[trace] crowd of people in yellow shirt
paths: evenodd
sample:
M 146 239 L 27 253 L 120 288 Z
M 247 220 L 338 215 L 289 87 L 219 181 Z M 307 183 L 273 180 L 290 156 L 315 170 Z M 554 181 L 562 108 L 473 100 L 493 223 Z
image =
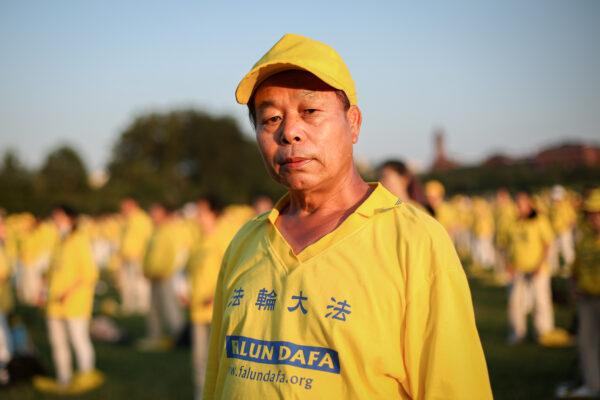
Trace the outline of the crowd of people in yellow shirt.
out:
M 163 350 L 171 348 L 184 328 L 186 318 L 183 313 L 188 308 L 193 330 L 193 350 L 196 381 L 202 382 L 208 343 L 208 328 L 211 318 L 214 289 L 222 257 L 231 239 L 240 227 L 257 213 L 271 208 L 269 198 L 259 196 L 253 206 L 233 205 L 225 207 L 215 198 L 205 197 L 178 210 L 169 210 L 161 204 L 153 204 L 146 213 L 132 198 L 121 201 L 121 212 L 95 218 L 79 214 L 69 206 L 57 206 L 48 219 L 39 219 L 29 213 L 0 214 L 0 385 L 10 382 L 8 365 L 14 352 L 7 315 L 14 311 L 15 300 L 26 307 L 37 307 L 45 309 L 48 339 L 51 346 L 56 379 L 37 375 L 32 382 L 39 391 L 60 394 L 79 394 L 101 385 L 104 379 L 103 374 L 95 369 L 95 353 L 90 337 L 90 324 L 94 307 L 94 295 L 101 272 L 119 292 L 118 309 L 109 301 L 99 306 L 104 312 L 145 316 L 147 323 L 147 336 L 136 343 L 140 350 Z M 77 373 L 72 372 L 70 346 L 78 365 Z
M 49 219 L 38 219 L 28 212 L 0 216 L 0 381 L 9 379 L 6 367 L 11 358 L 10 328 L 7 318 L 14 308 L 13 292 L 17 301 L 26 306 L 45 308 L 49 341 L 52 349 L 56 378 L 36 377 L 33 384 L 41 391 L 73 394 L 90 390 L 102 384 L 103 375 L 95 369 L 94 352 L 89 329 L 93 309 L 95 288 L 101 272 L 111 279 L 119 294 L 119 312 L 123 315 L 144 315 L 147 321 L 147 336 L 136 343 L 139 350 L 168 350 L 184 328 L 187 308 L 192 328 L 193 377 L 199 391 L 204 385 L 214 293 L 221 261 L 229 243 L 240 227 L 255 216 L 271 209 L 270 199 L 260 198 L 253 206 L 235 205 L 225 207 L 213 197 L 205 197 L 176 211 L 155 203 L 146 212 L 132 199 L 122 200 L 120 213 L 95 218 L 79 215 L 68 206 L 56 207 Z M 399 198 L 431 213 L 448 231 L 461 258 L 468 261 L 470 275 L 489 277 L 493 284 L 511 287 L 507 305 L 510 328 L 509 344 L 517 344 L 526 339 L 527 315 L 533 310 L 537 341 L 543 346 L 569 345 L 572 340 L 565 331 L 554 326 L 551 286 L 551 276 L 572 277 L 579 294 L 593 301 L 577 303 L 585 314 L 584 323 L 593 325 L 600 291 L 600 237 L 583 215 L 600 212 L 600 188 L 585 195 L 558 186 L 532 194 L 522 191 L 513 196 L 502 188 L 492 197 L 457 195 L 447 198 L 441 182 L 429 180 L 421 189 L 400 163 L 388 162 L 379 169 L 381 182 Z M 597 359 L 581 356 L 588 390 L 598 390 Z M 72 373 L 70 347 L 74 350 L 78 373 Z

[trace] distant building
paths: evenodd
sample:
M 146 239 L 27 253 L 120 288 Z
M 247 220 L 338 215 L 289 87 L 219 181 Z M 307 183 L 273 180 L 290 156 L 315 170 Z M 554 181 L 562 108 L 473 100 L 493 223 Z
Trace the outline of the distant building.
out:
M 553 165 L 560 165 L 566 168 L 581 167 L 595 167 L 600 166 L 600 147 L 584 144 L 568 143 L 544 149 L 532 158 L 533 163 L 537 166 L 544 168 Z
M 502 154 L 494 154 L 486 159 L 482 164 L 483 166 L 488 167 L 504 167 L 512 165 L 516 162 L 516 160 L 506 155 Z
M 434 140 L 434 149 L 435 153 L 433 162 L 431 167 L 431 171 L 446 171 L 454 169 L 460 166 L 460 164 L 448 158 L 446 151 L 445 144 L 445 132 L 441 129 L 436 129 L 433 134 Z

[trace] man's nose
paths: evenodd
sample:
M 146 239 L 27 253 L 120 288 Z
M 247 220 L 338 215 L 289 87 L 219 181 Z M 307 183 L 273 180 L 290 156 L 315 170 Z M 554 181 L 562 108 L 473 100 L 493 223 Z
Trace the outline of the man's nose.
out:
M 287 117 L 281 127 L 281 134 L 280 139 L 282 144 L 290 145 L 291 144 L 297 144 L 303 142 L 305 135 L 303 129 L 303 125 L 300 118 L 294 117 Z

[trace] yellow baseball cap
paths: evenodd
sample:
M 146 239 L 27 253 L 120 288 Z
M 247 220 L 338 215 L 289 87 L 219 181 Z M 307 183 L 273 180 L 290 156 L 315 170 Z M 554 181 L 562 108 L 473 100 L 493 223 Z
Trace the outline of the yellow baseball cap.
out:
M 445 189 L 442 183 L 436 180 L 431 180 L 426 183 L 425 188 L 425 192 L 427 196 L 438 197 L 443 197 L 445 193 Z
M 351 105 L 357 105 L 355 85 L 349 70 L 340 55 L 331 47 L 321 42 L 297 34 L 286 34 L 256 63 L 240 82 L 236 90 L 236 101 L 241 104 L 247 104 L 255 88 L 267 78 L 277 73 L 287 70 L 304 70 L 311 73 L 330 86 L 344 92 L 348 98 Z
M 600 212 L 600 188 L 596 188 L 591 191 L 588 196 L 584 202 L 583 207 L 584 211 L 592 213 L 599 212 Z

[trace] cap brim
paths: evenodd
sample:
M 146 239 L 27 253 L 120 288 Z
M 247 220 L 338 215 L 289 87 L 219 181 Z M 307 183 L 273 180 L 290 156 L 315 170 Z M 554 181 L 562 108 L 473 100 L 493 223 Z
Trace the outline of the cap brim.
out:
M 236 90 L 236 99 L 239 104 L 247 104 L 256 88 L 269 77 L 283 71 L 292 70 L 302 70 L 311 73 L 334 89 L 343 90 L 342 85 L 341 85 L 333 79 L 325 74 L 313 68 L 310 68 L 304 65 L 287 62 L 284 63 L 275 61 L 274 62 L 263 64 L 249 72 L 240 82 Z M 349 98 L 351 97 L 347 94 Z

